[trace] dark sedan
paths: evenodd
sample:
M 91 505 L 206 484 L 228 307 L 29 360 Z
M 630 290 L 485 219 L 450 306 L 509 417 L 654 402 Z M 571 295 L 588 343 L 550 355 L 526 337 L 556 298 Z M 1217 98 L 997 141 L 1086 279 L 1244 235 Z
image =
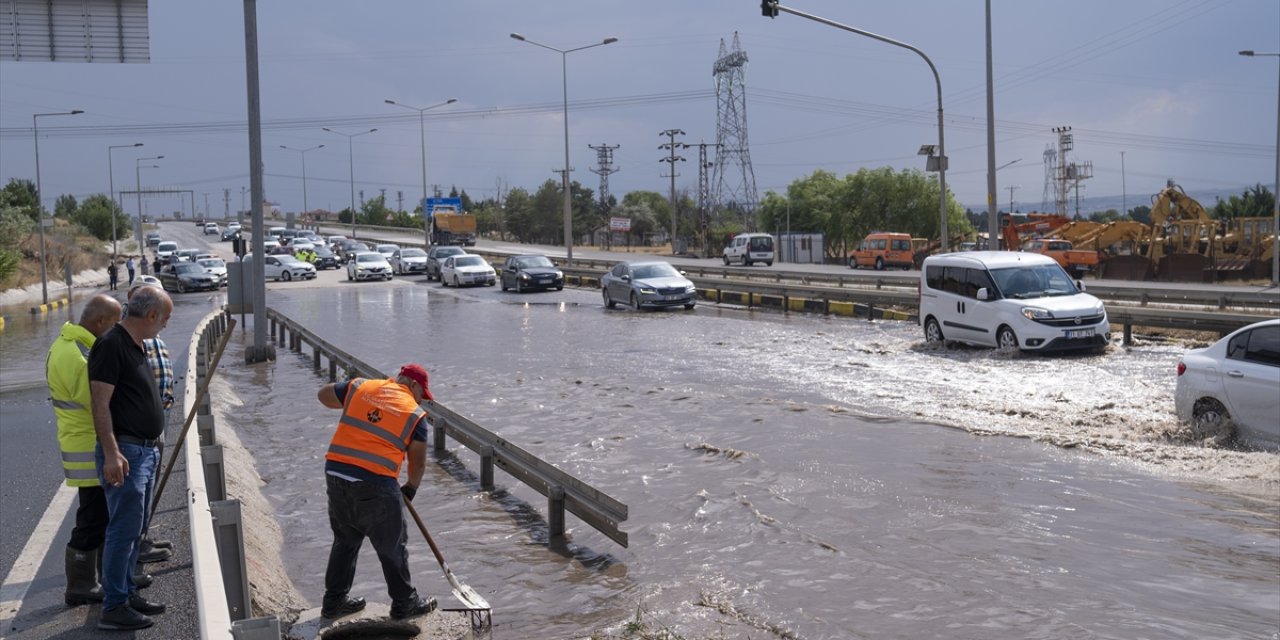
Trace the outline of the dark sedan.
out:
M 697 292 L 695 285 L 669 263 L 657 261 L 653 262 L 619 263 L 601 278 L 604 305 L 608 308 L 613 308 L 620 302 L 638 309 L 645 307 L 659 307 L 683 305 L 687 309 L 692 309 L 696 306 Z
M 503 292 L 513 288 L 518 294 L 528 290 L 547 290 L 553 288 L 558 291 L 564 288 L 564 273 L 556 267 L 548 257 L 540 255 L 520 255 L 508 257 L 500 271 L 500 282 Z
M 326 247 L 318 244 L 314 247 L 315 259 L 313 263 L 317 270 L 330 269 L 339 269 L 340 265 L 338 256 L 332 251 Z
M 444 245 L 431 246 L 427 253 L 426 269 L 425 271 L 428 281 L 435 279 L 439 280 L 441 275 L 441 266 L 445 259 L 452 256 L 465 254 L 465 249 L 456 246 Z
M 175 291 L 181 293 L 189 291 L 210 290 L 217 290 L 220 286 L 220 281 L 218 277 L 209 273 L 200 264 L 189 262 L 178 262 L 165 266 L 157 275 L 163 288 L 168 291 Z

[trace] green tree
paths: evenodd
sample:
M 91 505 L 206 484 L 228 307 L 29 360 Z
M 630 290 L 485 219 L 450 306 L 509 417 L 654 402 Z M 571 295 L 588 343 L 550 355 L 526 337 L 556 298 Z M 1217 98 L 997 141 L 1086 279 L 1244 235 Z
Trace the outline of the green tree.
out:
M 101 194 L 96 194 L 86 199 L 68 218 L 99 240 L 108 241 L 112 239 L 112 222 L 114 217 L 116 227 L 116 238 L 129 238 L 130 220 L 108 196 Z
M 76 198 L 72 195 L 68 194 L 64 194 L 55 199 L 54 212 L 55 216 L 69 220 L 73 220 L 76 216 L 78 206 Z
M 1100 212 L 1094 212 L 1089 215 L 1088 219 L 1091 221 L 1101 223 L 1108 223 L 1117 221 L 1121 219 L 1120 213 L 1115 209 L 1110 209 Z
M 533 197 L 524 188 L 514 188 L 508 193 L 504 206 L 504 217 L 506 221 L 507 229 L 518 241 L 527 242 L 533 237 L 535 226 L 535 219 Z
M 362 207 L 358 222 L 361 224 L 386 226 L 394 219 L 393 212 L 386 206 L 385 199 L 385 195 L 380 195 L 365 201 Z
M 1140 205 L 1129 209 L 1129 217 L 1134 221 L 1149 225 L 1151 224 L 1151 207 L 1146 205 Z
M 36 189 L 33 181 L 14 178 L 3 188 L 4 196 L 9 206 L 16 208 L 24 213 L 33 221 L 37 220 L 39 217 L 36 211 Z
M 1248 217 L 1267 217 L 1272 215 L 1275 197 L 1268 188 L 1260 184 L 1255 184 L 1255 186 L 1248 188 L 1239 196 L 1232 196 L 1224 201 L 1220 199 L 1210 212 L 1213 218 L 1225 220 Z

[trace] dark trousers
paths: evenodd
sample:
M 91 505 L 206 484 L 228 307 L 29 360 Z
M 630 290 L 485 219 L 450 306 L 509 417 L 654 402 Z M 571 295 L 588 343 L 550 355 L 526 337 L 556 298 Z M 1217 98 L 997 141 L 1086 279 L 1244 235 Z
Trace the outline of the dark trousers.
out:
M 407 548 L 407 532 L 400 489 L 394 483 L 354 482 L 326 474 L 330 523 L 334 538 L 326 571 L 324 604 L 339 604 L 348 594 L 354 579 L 359 551 L 364 539 L 368 538 L 379 559 L 392 603 L 407 603 L 418 596 L 410 581 Z
M 109 519 L 107 503 L 104 490 L 100 485 L 91 487 L 79 487 L 78 492 L 78 505 L 75 516 L 75 524 L 71 533 L 69 546 L 79 551 L 94 551 L 103 544 Z
M 135 269 L 130 268 L 126 271 L 128 271 L 128 283 L 131 287 L 135 278 Z

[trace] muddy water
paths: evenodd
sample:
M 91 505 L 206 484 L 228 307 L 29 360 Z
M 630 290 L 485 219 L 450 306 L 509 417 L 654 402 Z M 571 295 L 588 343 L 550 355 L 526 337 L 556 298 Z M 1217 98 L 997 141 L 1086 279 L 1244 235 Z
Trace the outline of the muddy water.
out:
M 490 289 L 450 290 L 399 281 L 385 285 L 274 288 L 272 304 L 372 364 L 388 369 L 411 358 L 428 364 L 436 398 L 630 505 L 630 546 L 624 550 L 570 516 L 568 544 L 547 545 L 542 498 L 499 472 L 497 494 L 479 493 L 475 455 L 457 447 L 433 465 L 415 502 L 455 572 L 494 603 L 497 638 L 575 638 L 618 628 L 640 610 L 652 626 L 670 626 L 687 637 L 768 638 L 1270 638 L 1280 626 L 1280 456 L 1188 443 L 1172 417 L 1172 368 L 1183 346 L 1148 346 L 1096 356 L 1044 359 L 976 350 L 923 348 L 914 325 L 817 318 L 702 306 L 693 313 L 605 311 L 594 292 L 575 291 L 517 296 Z M 227 367 L 225 402 L 245 446 L 254 452 L 285 535 L 285 563 L 301 591 L 318 605 L 329 540 L 320 467 L 336 414 L 319 406 L 313 393 L 323 381 L 308 370 L 310 356 L 283 353 L 277 367 Z M 418 588 L 453 604 L 425 543 L 411 530 L 411 561 Z M 375 558 L 365 553 L 354 592 L 379 601 L 387 599 Z

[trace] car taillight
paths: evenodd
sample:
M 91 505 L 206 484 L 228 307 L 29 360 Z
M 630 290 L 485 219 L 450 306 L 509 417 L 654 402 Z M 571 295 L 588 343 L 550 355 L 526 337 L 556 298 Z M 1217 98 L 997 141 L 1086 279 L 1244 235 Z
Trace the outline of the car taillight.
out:
M 1177 365 L 1176 372 L 1177 376 L 1183 375 L 1186 370 L 1186 366 L 1184 362 L 1179 361 Z

